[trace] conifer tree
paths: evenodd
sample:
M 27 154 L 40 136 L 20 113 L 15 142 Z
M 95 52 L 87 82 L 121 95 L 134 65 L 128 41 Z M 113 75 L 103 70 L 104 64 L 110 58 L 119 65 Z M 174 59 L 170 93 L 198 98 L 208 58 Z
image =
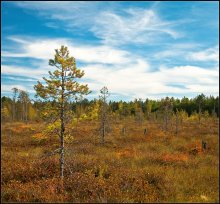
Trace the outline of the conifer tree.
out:
M 53 72 L 49 71 L 49 79 L 43 78 L 46 84 L 44 85 L 38 81 L 38 84 L 33 87 L 36 91 L 37 95 L 44 99 L 44 100 L 48 100 L 52 99 L 57 102 L 57 110 L 59 111 L 60 125 L 60 135 L 59 133 L 60 139 L 60 176 L 62 180 L 64 176 L 64 144 L 65 122 L 65 105 L 70 98 L 75 97 L 79 94 L 88 94 L 89 90 L 87 85 L 82 85 L 78 83 L 78 79 L 84 76 L 84 72 L 77 68 L 76 65 L 75 58 L 69 56 L 69 52 L 67 47 L 61 45 L 61 48 L 55 50 L 55 54 L 54 59 L 49 59 L 49 65 L 50 65 L 56 68 Z

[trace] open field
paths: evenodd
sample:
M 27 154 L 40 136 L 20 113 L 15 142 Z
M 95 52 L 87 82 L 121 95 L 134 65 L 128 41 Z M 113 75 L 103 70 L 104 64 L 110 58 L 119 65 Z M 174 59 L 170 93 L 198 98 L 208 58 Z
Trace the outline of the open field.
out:
M 18 1 L 2 1 L 1 93 L 1 203 L 220 203 L 219 194 L 219 58 L 219 3 L 212 1 L 81 1 L 76 2 L 66 1 L 44 1 L 38 2 Z
M 1 194 L 2 202 L 96 202 L 219 202 L 219 152 L 218 121 L 203 121 L 199 128 L 196 123 L 185 122 L 180 128 L 180 133 L 176 136 L 173 130 L 166 132 L 161 129 L 158 124 L 147 121 L 140 125 L 136 123 L 131 119 L 114 121 L 111 131 L 106 138 L 106 142 L 103 146 L 99 144 L 99 138 L 97 130 L 98 125 L 97 121 L 84 121 L 78 125 L 77 130 L 72 131 L 73 139 L 66 139 L 64 182 L 62 190 L 59 178 L 59 155 L 44 156 L 58 148 L 60 143 L 57 136 L 45 136 L 40 132 L 45 128 L 43 123 L 26 124 L 22 123 L 7 123 L 2 125 L 1 132 L 2 179 L 1 184 L 2 190 Z M 203 151 L 201 146 L 202 140 L 207 141 L 207 149 Z M 127 129 L 124 136 L 121 132 L 123 124 L 126 124 Z M 144 128 L 147 128 L 147 135 L 144 137 Z

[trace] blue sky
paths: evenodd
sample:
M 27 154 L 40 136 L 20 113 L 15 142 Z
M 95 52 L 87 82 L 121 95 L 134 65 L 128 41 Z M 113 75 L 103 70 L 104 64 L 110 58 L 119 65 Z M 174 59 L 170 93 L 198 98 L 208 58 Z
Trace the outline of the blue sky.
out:
M 153 1 L 147 2 L 47 2 L 1 2 L 2 6 L 1 14 L 2 18 L 1 77 L 1 95 L 12 96 L 11 88 L 16 87 L 28 91 L 32 97 L 35 93 L 33 87 L 38 80 L 42 81 L 42 76 L 48 76 L 48 71 L 54 69 L 48 65 L 48 60 L 54 57 L 54 50 L 63 45 L 68 46 L 71 55 L 76 58 L 77 67 L 85 71 L 85 75 L 82 79 L 82 83 L 87 83 L 92 91 L 88 99 L 97 98 L 102 87 L 107 86 L 111 94 L 110 99 L 117 100 L 132 100 L 136 98 L 145 98 L 157 99 L 165 96 L 182 98 L 183 96 L 194 97 L 201 93 L 215 96 L 219 95 L 219 19 L 219 2 L 159 2 Z

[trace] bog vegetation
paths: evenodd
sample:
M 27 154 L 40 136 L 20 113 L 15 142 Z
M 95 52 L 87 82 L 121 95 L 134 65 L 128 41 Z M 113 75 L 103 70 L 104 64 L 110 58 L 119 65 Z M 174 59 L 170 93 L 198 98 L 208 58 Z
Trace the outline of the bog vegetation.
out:
M 38 82 L 35 87 L 36 93 L 36 98 L 31 100 L 27 91 L 12 88 L 12 98 L 3 96 L 1 100 L 1 161 L 2 167 L 1 194 L 2 202 L 219 202 L 218 168 L 219 164 L 218 128 L 219 120 L 219 98 L 200 94 L 191 99 L 184 97 L 180 99 L 167 97 L 160 100 L 138 99 L 129 102 L 109 100 L 109 91 L 107 87 L 100 87 L 100 97 L 91 101 L 83 97 L 90 93 L 88 86 L 80 83 L 80 78 L 84 75 L 83 71 L 77 69 L 75 59 L 69 56 L 68 48 L 62 46 L 55 54 L 54 59 L 49 61 L 50 65 L 54 67 L 54 71 L 49 72 L 50 78 L 44 78 L 44 82 Z

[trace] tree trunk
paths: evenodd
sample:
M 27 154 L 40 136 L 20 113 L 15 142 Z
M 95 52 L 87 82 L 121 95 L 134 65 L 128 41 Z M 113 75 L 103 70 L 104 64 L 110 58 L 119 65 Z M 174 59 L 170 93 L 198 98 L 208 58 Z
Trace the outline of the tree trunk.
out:
M 201 118 L 201 107 L 199 103 L 199 124 L 200 126 Z
M 25 103 L 23 101 L 23 108 L 22 119 L 24 123 L 25 120 Z
M 61 140 L 61 144 L 60 159 L 60 176 L 62 180 L 64 176 L 64 133 L 65 129 L 64 124 L 64 76 L 62 71 L 62 88 L 61 103 L 61 113 L 60 117 L 61 121 L 61 134 L 60 136 Z
M 28 120 L 28 102 L 26 102 L 26 108 L 25 106 L 26 111 L 25 109 L 26 115 L 25 116 L 26 124 Z
M 167 113 L 165 113 L 165 118 L 164 116 L 165 122 L 164 120 L 165 124 L 165 131 L 167 131 L 167 126 L 168 120 L 167 122 L 168 118 Z
M 122 132 L 124 136 L 126 132 L 126 127 L 123 127 Z
M 103 129 L 102 136 L 102 142 L 101 140 L 102 144 L 104 144 L 105 130 L 105 121 L 103 121 L 103 126 L 102 131 Z
M 14 120 L 16 121 L 17 120 L 17 116 L 16 112 L 17 110 L 16 106 L 16 102 L 15 100 L 14 109 Z
M 178 133 L 178 115 L 176 113 L 176 136 Z
M 13 123 L 15 120 L 15 100 L 13 100 L 13 106 L 12 119 Z

